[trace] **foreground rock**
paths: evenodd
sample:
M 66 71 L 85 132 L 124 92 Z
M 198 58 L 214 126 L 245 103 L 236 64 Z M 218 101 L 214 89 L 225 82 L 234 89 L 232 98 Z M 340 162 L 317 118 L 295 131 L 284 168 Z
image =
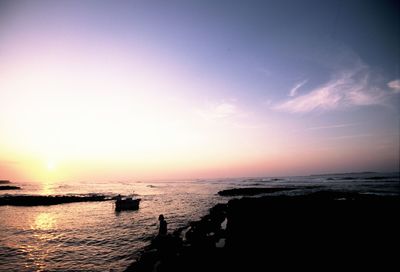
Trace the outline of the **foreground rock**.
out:
M 355 193 L 324 191 L 301 196 L 268 196 L 257 198 L 246 198 L 230 200 L 227 205 L 218 205 L 211 210 L 209 214 L 197 222 L 192 223 L 183 240 L 177 234 L 155 239 L 152 245 L 137 262 L 131 265 L 126 271 L 243 271 L 291 270 L 308 269 L 323 271 L 327 268 L 339 270 L 345 268 L 355 269 L 366 268 L 374 268 L 381 271 L 397 264 L 397 253 L 392 247 L 399 244 L 399 224 L 397 216 L 400 205 L 399 196 L 362 195 Z M 227 219 L 226 230 L 223 226 Z
M 399 224 L 396 214 L 400 207 L 399 196 L 388 196 L 366 195 L 328 191 L 323 191 L 296 197 L 281 196 L 236 200 L 229 201 L 228 215 L 227 240 L 226 247 L 230 261 L 228 262 L 231 268 L 241 267 L 245 269 L 257 269 L 263 266 L 266 259 L 270 265 L 279 266 L 282 270 L 295 268 L 318 269 L 322 261 L 328 267 L 337 269 L 355 267 L 359 268 L 368 261 L 368 265 L 378 265 L 381 269 L 395 263 L 394 251 L 390 249 L 390 244 L 399 244 Z
M 41 196 L 37 195 L 31 196 L 23 196 L 7 195 L 0 197 L 0 205 L 25 206 L 53 205 L 68 203 L 81 202 L 104 201 L 110 200 L 103 195 L 99 195 L 77 196 Z
M 0 184 L 7 184 L 12 183 L 8 180 L 0 180 Z
M 7 185 L 5 186 L 0 186 L 0 190 L 17 190 L 21 189 L 21 187 L 15 186 Z

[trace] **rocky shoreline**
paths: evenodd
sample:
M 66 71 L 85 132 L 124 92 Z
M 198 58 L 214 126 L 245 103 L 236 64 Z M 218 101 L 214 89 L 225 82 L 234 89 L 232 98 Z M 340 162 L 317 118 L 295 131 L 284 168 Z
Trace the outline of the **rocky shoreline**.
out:
M 0 180 L 0 190 L 20 190 L 21 188 L 21 187 L 13 185 L 8 185 L 12 182 L 8 180 Z M 3 185 L 6 184 L 7 184 L 7 185 Z
M 399 196 L 384 196 L 332 191 L 320 191 L 300 196 L 269 196 L 233 199 L 226 204 L 219 204 L 212 208 L 209 213 L 200 220 L 192 223 L 184 230 L 178 230 L 169 236 L 155 238 L 150 246 L 142 253 L 140 258 L 126 269 L 125 272 L 172 271 L 263 271 L 276 267 L 280 269 L 316 269 L 323 270 L 327 267 L 339 269 L 347 268 L 374 267 L 384 269 L 396 264 L 397 256 L 391 245 L 398 245 L 399 239 L 397 213 L 400 206 Z
M 0 190 L 19 190 L 22 188 L 18 186 L 6 185 L 4 186 L 0 186 Z
M 30 206 L 51 205 L 55 205 L 67 203 L 82 202 L 105 201 L 111 200 L 103 195 L 96 195 L 74 196 L 65 195 L 59 196 L 52 196 L 30 195 L 5 195 L 0 197 L 0 206 L 6 205 L 17 206 Z

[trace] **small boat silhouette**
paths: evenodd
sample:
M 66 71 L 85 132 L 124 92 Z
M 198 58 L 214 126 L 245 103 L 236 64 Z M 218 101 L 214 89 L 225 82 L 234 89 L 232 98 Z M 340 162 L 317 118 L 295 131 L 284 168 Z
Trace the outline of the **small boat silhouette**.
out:
M 120 198 L 116 198 L 118 199 L 115 201 L 115 209 L 116 211 L 129 210 L 135 210 L 139 209 L 139 204 L 141 200 L 140 198 L 132 199 L 134 198 L 128 197 L 124 199 Z

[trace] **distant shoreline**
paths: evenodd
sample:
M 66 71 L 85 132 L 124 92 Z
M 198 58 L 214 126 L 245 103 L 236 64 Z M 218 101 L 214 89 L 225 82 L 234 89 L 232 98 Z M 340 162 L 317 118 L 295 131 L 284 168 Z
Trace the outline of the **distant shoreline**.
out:
M 378 174 L 381 172 L 364 171 L 362 172 L 353 172 L 337 173 L 330 173 L 316 174 L 312 174 L 309 176 L 332 176 L 349 175 L 355 175 L 372 174 Z

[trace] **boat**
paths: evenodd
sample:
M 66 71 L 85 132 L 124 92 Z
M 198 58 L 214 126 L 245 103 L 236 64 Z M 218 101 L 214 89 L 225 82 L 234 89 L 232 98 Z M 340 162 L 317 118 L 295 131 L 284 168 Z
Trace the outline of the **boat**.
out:
M 124 199 L 117 199 L 115 202 L 115 209 L 116 211 L 129 210 L 135 210 L 139 209 L 139 204 L 141 200 L 140 198 L 132 199 L 134 198 L 128 197 Z

